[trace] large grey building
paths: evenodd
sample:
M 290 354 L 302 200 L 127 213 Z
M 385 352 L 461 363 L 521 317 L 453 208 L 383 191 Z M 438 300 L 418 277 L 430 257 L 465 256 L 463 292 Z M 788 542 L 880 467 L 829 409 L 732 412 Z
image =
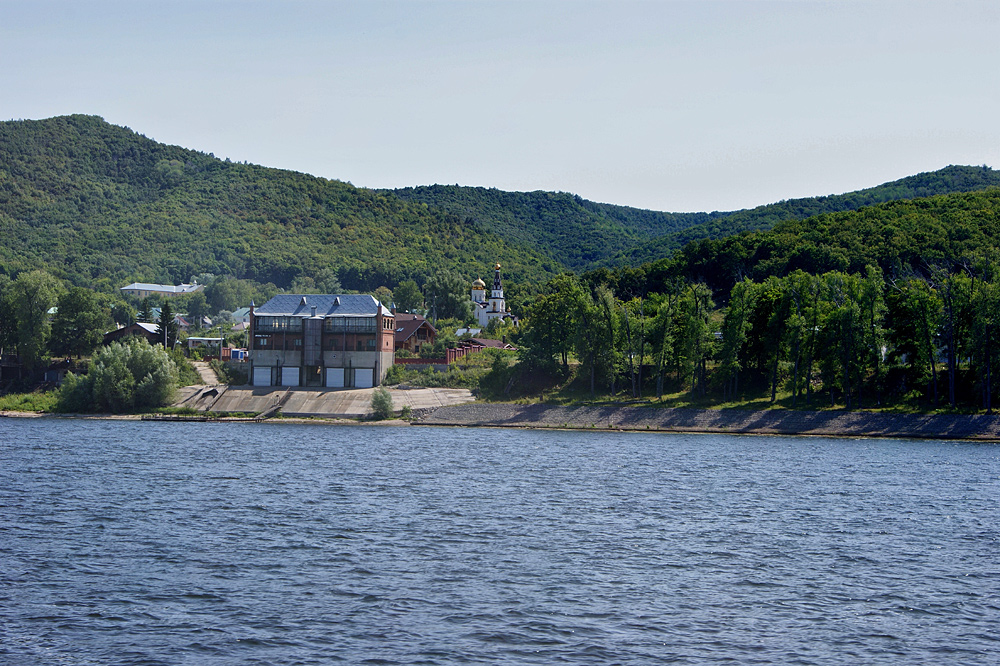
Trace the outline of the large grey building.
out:
M 285 294 L 276 296 L 261 306 L 251 308 L 249 338 L 250 380 L 254 386 L 304 386 L 337 388 L 348 387 L 370 387 L 380 385 L 394 358 L 394 334 L 395 326 L 393 314 L 370 295 Z

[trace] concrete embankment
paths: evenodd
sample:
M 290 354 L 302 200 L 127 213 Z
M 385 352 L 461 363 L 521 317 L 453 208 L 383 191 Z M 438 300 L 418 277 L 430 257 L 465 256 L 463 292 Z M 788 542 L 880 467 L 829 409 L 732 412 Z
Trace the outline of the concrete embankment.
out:
M 263 387 L 229 387 L 218 385 L 187 387 L 183 388 L 175 406 L 192 408 L 200 412 L 258 414 L 279 410 L 282 416 L 332 418 L 364 418 L 372 413 L 371 402 L 374 389 L 346 389 Z M 397 411 L 409 406 L 413 412 L 420 413 L 446 406 L 470 402 L 474 399 L 469 390 L 415 387 L 395 387 L 387 389 Z
M 559 406 L 474 403 L 439 408 L 421 419 L 420 424 L 447 426 L 472 426 L 635 430 L 642 431 L 874 437 L 960 439 L 1000 441 L 1000 417 L 980 415 L 900 415 L 842 411 L 822 412 L 772 410 L 765 411 L 707 410 L 629 406 Z

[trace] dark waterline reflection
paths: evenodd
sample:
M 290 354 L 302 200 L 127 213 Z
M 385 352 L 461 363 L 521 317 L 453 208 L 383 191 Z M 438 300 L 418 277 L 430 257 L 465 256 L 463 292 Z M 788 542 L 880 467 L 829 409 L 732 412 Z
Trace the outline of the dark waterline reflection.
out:
M 992 664 L 1000 661 L 1000 447 L 965 443 L 460 429 L 119 422 L 0 419 L 0 664 L 296 664 L 609 663 Z

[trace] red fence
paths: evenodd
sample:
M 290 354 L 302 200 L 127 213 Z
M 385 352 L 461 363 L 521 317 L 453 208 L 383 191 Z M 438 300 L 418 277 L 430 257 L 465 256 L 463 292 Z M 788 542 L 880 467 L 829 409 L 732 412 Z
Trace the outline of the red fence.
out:
M 454 362 L 469 355 L 482 351 L 485 347 L 482 345 L 467 343 L 459 343 L 458 347 L 446 349 L 446 358 L 396 358 L 394 363 L 408 365 L 446 365 Z

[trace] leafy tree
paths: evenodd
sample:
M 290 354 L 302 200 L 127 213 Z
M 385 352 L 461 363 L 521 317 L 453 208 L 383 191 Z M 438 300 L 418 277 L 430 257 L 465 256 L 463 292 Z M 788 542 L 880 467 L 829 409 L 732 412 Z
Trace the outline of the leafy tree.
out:
M 960 359 L 964 358 L 968 339 L 968 332 L 971 326 L 972 312 L 973 279 L 964 272 L 947 273 L 940 269 L 937 273 L 938 289 L 942 304 L 942 318 L 941 337 L 946 357 L 946 368 L 948 380 L 948 397 L 949 405 L 954 408 L 957 402 L 958 374 Z
M 96 294 L 90 290 L 80 287 L 73 287 L 59 298 L 57 311 L 52 321 L 52 333 L 50 348 L 53 353 L 60 355 L 76 354 L 78 356 L 88 353 L 101 343 L 104 334 L 111 325 L 110 311 L 102 306 Z
M 343 289 L 336 272 L 331 268 L 327 267 L 317 271 L 314 276 L 314 281 L 319 293 L 326 294 L 341 294 Z
M 17 343 L 17 322 L 13 298 L 12 281 L 5 275 L 0 274 L 0 351 L 14 349 Z
M 885 326 L 886 308 L 884 292 L 885 283 L 881 273 L 875 266 L 868 266 L 860 285 L 859 304 L 864 328 L 863 335 L 863 362 L 864 372 L 870 374 L 875 387 L 877 404 L 881 404 L 881 392 L 884 375 L 883 357 L 887 343 L 887 334 Z M 863 386 L 863 381 L 859 381 L 859 408 L 861 399 L 860 387 Z
M 393 292 L 384 286 L 380 286 L 373 292 L 372 296 L 387 308 L 393 306 Z
M 227 310 L 219 310 L 212 318 L 215 326 L 221 327 L 224 332 L 235 323 L 234 317 L 232 312 Z
M 457 275 L 447 271 L 440 271 L 430 277 L 424 284 L 425 300 L 429 308 L 434 323 L 440 318 L 454 318 L 465 321 L 472 317 L 472 305 L 466 281 Z
M 10 287 L 11 301 L 17 325 L 16 339 L 18 352 L 24 365 L 30 369 L 39 363 L 47 347 L 51 329 L 51 324 L 48 311 L 57 304 L 62 285 L 59 280 L 46 272 L 37 270 L 20 274 Z
M 187 313 L 195 327 L 200 328 L 202 320 L 210 315 L 212 311 L 208 303 L 203 291 L 192 294 L 189 298 L 187 306 Z
M 397 310 L 401 312 L 414 312 L 421 307 L 423 299 L 418 286 L 414 280 L 410 279 L 399 283 L 392 293 Z
M 824 352 L 820 360 L 824 370 L 824 387 L 830 390 L 837 388 L 843 391 L 846 409 L 851 409 L 860 405 L 862 385 L 870 357 L 867 346 L 869 340 L 863 307 L 862 279 L 858 276 L 834 271 L 824 275 L 831 304 L 831 309 L 826 322 Z
M 678 341 L 681 354 L 683 374 L 691 378 L 691 390 L 702 396 L 707 392 L 707 361 L 712 355 L 714 343 L 714 334 L 711 327 L 710 318 L 714 304 L 711 291 L 705 284 L 690 284 L 681 295 L 679 307 L 683 324 Z
M 150 409 L 168 404 L 174 394 L 178 381 L 177 367 L 167 352 L 160 346 L 151 346 L 145 339 L 133 337 L 100 349 L 94 355 L 88 373 L 81 377 L 69 372 L 60 390 L 58 409 L 62 411 L 98 411 L 115 413 Z
M 128 326 L 138 321 L 136 309 L 129 304 L 123 301 L 114 301 L 110 307 L 110 313 L 113 321 L 117 324 L 123 326 Z
M 743 369 L 745 348 L 751 325 L 751 314 L 755 307 L 759 287 L 749 280 L 745 279 L 735 285 L 730 294 L 729 304 L 723 321 L 721 359 L 721 372 L 724 383 L 724 396 L 728 399 L 736 399 L 739 395 L 739 372 Z
M 316 286 L 314 278 L 304 275 L 300 275 L 293 279 L 290 288 L 290 293 L 303 294 L 311 294 L 320 293 L 320 290 Z
M 620 330 L 620 319 L 617 306 L 618 302 L 613 291 L 606 285 L 602 284 L 596 288 L 595 303 L 596 316 L 594 323 L 595 331 L 601 332 L 600 336 L 594 336 L 594 341 L 599 351 L 598 358 L 598 363 L 606 369 L 611 394 L 616 395 L 616 382 L 618 371 L 618 365 L 621 355 L 617 343 Z
M 658 400 L 662 399 L 664 387 L 664 376 L 669 361 L 674 355 L 674 332 L 677 325 L 675 320 L 677 316 L 678 294 L 675 290 L 665 294 L 654 294 L 650 295 L 650 301 L 655 310 L 649 330 L 651 335 L 651 352 L 655 358 L 656 376 L 656 395 Z
M 273 284 L 256 285 L 249 281 L 228 277 L 218 278 L 205 288 L 204 293 L 211 311 L 225 310 L 234 311 L 242 307 L 247 307 L 254 299 L 259 305 L 278 293 Z
M 592 398 L 596 396 L 596 388 L 598 376 L 606 371 L 601 362 L 605 355 L 600 345 L 608 336 L 601 328 L 602 322 L 601 313 L 596 304 L 588 286 L 581 285 L 581 290 L 578 299 L 579 306 L 577 331 L 573 342 L 575 355 L 582 361 L 584 371 L 589 378 L 589 387 Z
M 622 318 L 622 328 L 625 347 L 624 359 L 626 359 L 633 399 L 641 396 L 642 373 L 641 372 L 643 360 L 645 354 L 646 320 L 644 313 L 643 300 L 639 298 L 634 298 L 627 302 L 620 303 Z
M 941 303 L 936 291 L 926 278 L 911 277 L 906 279 L 896 280 L 892 285 L 888 298 L 890 325 L 889 339 L 892 349 L 892 355 L 897 361 L 905 358 L 909 369 L 910 380 L 916 383 L 927 383 L 927 395 L 936 404 L 938 400 L 936 361 L 937 351 L 936 338 L 940 323 Z
M 501 340 L 512 339 L 519 331 L 518 326 L 512 318 L 495 318 L 490 320 L 486 327 L 481 333 L 481 337 L 486 337 L 492 339 Z
M 983 267 L 984 276 L 976 282 L 972 306 L 973 317 L 971 346 L 973 350 L 978 388 L 982 407 L 987 415 L 992 413 L 994 377 L 999 363 L 995 349 L 1000 341 L 1000 284 L 997 277 L 1000 266 L 992 264 Z
M 552 371 L 556 364 L 560 364 L 564 374 L 568 371 L 569 355 L 577 340 L 577 331 L 581 321 L 581 312 L 584 308 L 583 289 L 575 276 L 564 274 L 551 280 L 529 310 L 521 342 L 526 348 L 525 359 L 530 365 Z

